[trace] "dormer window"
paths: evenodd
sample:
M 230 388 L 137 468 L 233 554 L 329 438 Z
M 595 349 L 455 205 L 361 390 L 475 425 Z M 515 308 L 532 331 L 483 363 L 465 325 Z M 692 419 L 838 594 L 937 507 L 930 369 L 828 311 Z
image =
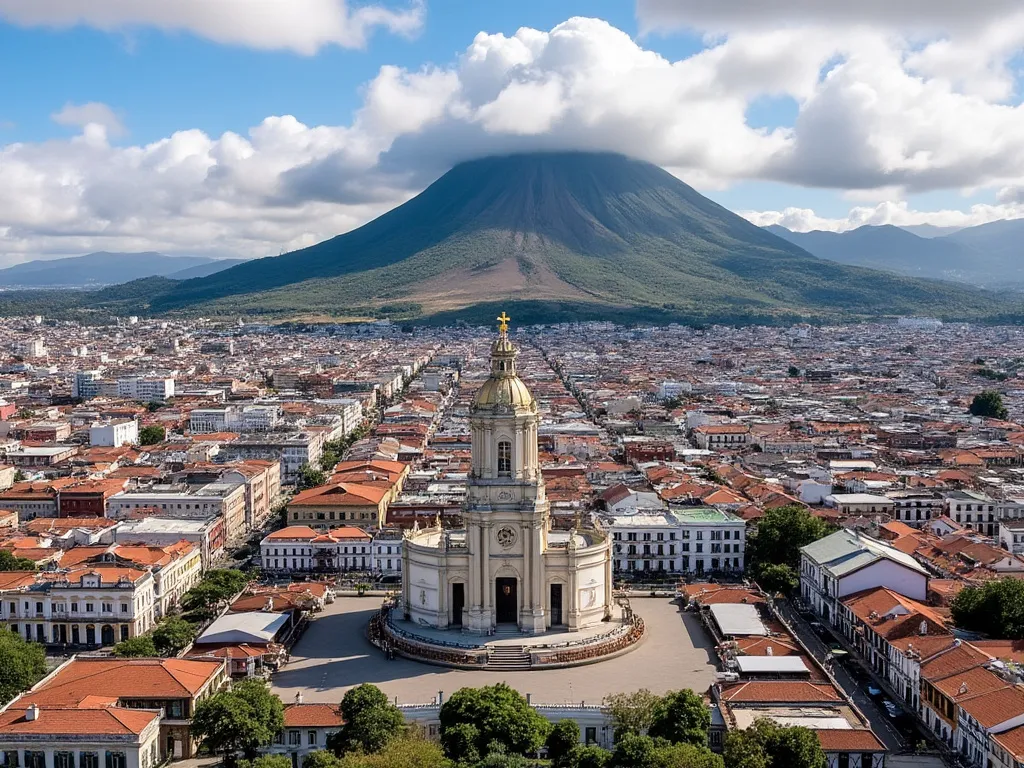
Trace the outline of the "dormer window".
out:
M 507 441 L 500 441 L 498 444 L 498 475 L 511 476 L 512 450 L 511 442 Z

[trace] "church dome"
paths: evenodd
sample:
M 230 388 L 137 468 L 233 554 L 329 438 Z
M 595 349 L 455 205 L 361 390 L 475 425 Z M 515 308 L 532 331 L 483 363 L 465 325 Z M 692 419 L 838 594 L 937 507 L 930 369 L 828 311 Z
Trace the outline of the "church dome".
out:
M 498 406 L 531 407 L 534 403 L 534 398 L 525 383 L 517 376 L 515 362 L 518 351 L 507 335 L 508 318 L 503 312 L 499 319 L 499 335 L 491 347 L 491 375 L 477 391 L 473 405 L 474 409 Z

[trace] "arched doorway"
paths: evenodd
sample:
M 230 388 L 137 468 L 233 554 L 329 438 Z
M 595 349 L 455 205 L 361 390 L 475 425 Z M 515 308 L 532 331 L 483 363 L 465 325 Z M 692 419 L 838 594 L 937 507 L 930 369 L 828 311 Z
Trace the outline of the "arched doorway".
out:
M 96 631 L 94 625 L 86 625 L 86 645 L 96 645 Z
M 101 631 L 102 645 L 112 645 L 115 641 L 115 637 L 113 627 L 110 625 L 103 625 Z
M 80 632 L 79 625 L 73 624 L 71 627 L 71 643 L 74 645 L 79 645 L 81 641 L 80 640 Z

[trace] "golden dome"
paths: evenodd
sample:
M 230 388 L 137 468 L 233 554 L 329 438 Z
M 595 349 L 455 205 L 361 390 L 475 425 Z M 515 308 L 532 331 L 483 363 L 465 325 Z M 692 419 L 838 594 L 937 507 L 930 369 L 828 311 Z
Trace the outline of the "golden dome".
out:
M 534 400 L 531 393 L 523 381 L 517 376 L 496 377 L 492 376 L 477 391 L 473 404 L 474 408 L 489 407 L 497 405 L 505 405 L 521 407 L 530 407 Z
M 519 352 L 507 335 L 509 317 L 503 312 L 499 319 L 499 335 L 492 345 L 491 352 L 491 376 L 477 391 L 472 408 L 489 408 L 495 406 L 534 407 L 534 399 L 526 385 L 516 374 L 515 360 Z

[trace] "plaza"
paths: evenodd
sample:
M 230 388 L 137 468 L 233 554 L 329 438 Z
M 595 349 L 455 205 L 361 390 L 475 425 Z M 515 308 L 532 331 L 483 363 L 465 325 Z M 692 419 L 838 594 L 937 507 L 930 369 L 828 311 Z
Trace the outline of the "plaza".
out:
M 628 654 L 589 665 L 557 669 L 508 672 L 451 669 L 402 658 L 388 659 L 366 639 L 366 625 L 379 606 L 379 598 L 340 597 L 315 619 L 293 649 L 289 663 L 272 678 L 273 691 L 288 703 L 300 692 L 305 702 L 338 702 L 347 689 L 363 683 L 373 683 L 399 704 L 421 704 L 433 701 L 441 690 L 447 696 L 462 687 L 475 687 L 505 682 L 525 695 L 530 694 L 534 703 L 555 704 L 579 703 L 598 704 L 608 694 L 647 688 L 658 694 L 686 687 L 703 693 L 715 679 L 714 650 L 696 615 L 681 611 L 677 602 L 664 598 L 632 598 L 632 607 L 645 621 L 647 631 L 644 640 Z

